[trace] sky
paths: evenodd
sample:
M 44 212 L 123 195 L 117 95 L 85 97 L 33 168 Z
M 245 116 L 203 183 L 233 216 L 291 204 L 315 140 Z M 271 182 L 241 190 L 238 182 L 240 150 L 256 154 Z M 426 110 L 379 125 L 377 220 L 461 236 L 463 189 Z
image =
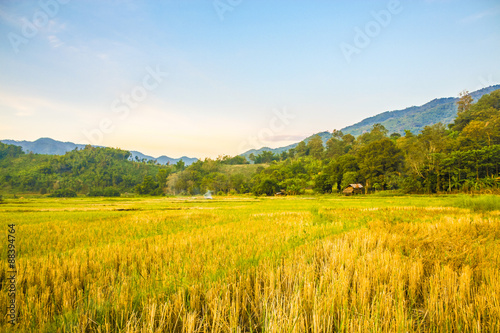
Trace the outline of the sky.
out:
M 381 1 L 217 0 L 136 1 L 116 0 L 46 0 L 34 1 L 0 0 L 0 139 L 27 140 L 49 137 L 58 140 L 136 150 L 151 156 L 214 158 L 221 155 L 236 155 L 253 148 L 286 146 L 318 132 L 340 129 L 382 112 L 423 104 L 435 98 L 457 96 L 463 90 L 473 91 L 500 82 L 500 1 L 486 0 Z

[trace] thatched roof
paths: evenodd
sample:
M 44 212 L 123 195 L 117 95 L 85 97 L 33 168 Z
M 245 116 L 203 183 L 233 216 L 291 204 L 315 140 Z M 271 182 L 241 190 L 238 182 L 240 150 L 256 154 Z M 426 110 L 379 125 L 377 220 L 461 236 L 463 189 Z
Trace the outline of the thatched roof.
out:
M 362 191 L 363 185 L 359 184 L 349 184 L 348 186 L 344 188 L 343 193 L 346 194 L 351 194 L 362 193 Z

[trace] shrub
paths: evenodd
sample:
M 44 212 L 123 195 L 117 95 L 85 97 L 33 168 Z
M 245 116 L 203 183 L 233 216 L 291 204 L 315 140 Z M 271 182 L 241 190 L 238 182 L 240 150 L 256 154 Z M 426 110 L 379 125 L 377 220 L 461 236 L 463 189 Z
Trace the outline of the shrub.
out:
M 120 192 L 117 189 L 109 187 L 105 189 L 104 190 L 104 196 L 107 197 L 118 197 L 120 196 Z
M 75 191 L 70 189 L 58 189 L 53 193 L 48 196 L 51 197 L 77 197 L 77 195 Z
M 141 184 L 136 184 L 135 189 L 136 193 L 142 195 L 152 195 L 156 196 L 164 194 L 162 189 L 157 182 L 154 181 L 153 177 L 149 176 L 146 176 Z
M 318 193 L 331 193 L 334 185 L 332 178 L 327 174 L 322 174 L 318 175 L 314 180 L 314 185 L 313 190 Z
M 149 193 L 150 195 L 155 196 L 160 196 L 164 195 L 164 192 L 162 188 L 160 187 L 158 187 L 156 188 Z
M 275 181 L 271 179 L 266 179 L 262 180 L 254 189 L 254 194 L 257 195 L 265 194 L 269 196 L 270 196 L 279 191 L 279 186 L 276 181 Z
M 88 196 L 95 197 L 118 197 L 120 196 L 120 192 L 117 189 L 110 187 L 103 189 L 92 189 L 88 194 Z
M 88 196 L 94 197 L 103 196 L 104 196 L 103 190 L 99 189 L 92 189 L 88 194 Z

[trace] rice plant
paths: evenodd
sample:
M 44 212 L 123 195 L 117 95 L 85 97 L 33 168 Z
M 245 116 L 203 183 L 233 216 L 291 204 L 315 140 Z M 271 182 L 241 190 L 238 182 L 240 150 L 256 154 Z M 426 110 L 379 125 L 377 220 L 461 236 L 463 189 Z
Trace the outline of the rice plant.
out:
M 57 199 L 9 200 L 0 207 L 0 218 L 7 224 L 17 224 L 17 325 L 11 326 L 4 315 L 0 317 L 0 332 L 491 332 L 500 331 L 500 216 L 496 210 L 476 210 L 454 207 L 457 198 L 410 196 L 382 198 L 295 197 L 281 198 L 226 198 L 209 201 L 197 199 Z M 5 236 L 2 243 L 0 274 L 0 307 L 5 309 L 10 299 L 5 286 L 8 273 Z

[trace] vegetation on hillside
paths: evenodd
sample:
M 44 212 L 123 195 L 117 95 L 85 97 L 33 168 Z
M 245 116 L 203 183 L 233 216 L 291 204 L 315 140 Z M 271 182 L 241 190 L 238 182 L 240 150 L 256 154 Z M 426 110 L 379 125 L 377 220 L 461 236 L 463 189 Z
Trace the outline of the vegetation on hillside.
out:
M 129 161 L 130 153 L 119 149 L 86 147 L 82 150 L 74 150 L 61 156 L 36 154 L 26 154 L 22 151 L 21 147 L 0 143 L 0 189 L 6 192 L 34 192 L 44 194 L 64 195 L 68 189 L 74 192 L 87 194 L 93 191 L 102 191 L 107 188 L 112 188 L 122 193 L 134 191 L 134 187 L 141 182 L 148 176 L 155 177 L 160 169 L 169 168 L 165 166 L 160 166 L 153 163 L 144 163 Z
M 475 104 L 461 102 L 471 99 L 466 92 L 458 102 L 464 104 L 454 122 L 447 128 L 441 123 L 425 127 L 420 134 L 416 135 L 406 130 L 404 137 L 396 133 L 389 134 L 385 127 L 379 124 L 373 125 L 371 131 L 356 137 L 335 130 L 324 148 L 320 136 L 312 137 L 307 143 L 302 141 L 294 148 L 280 154 L 264 151 L 258 155 L 249 155 L 252 162 L 258 164 L 265 163 L 267 167 L 257 168 L 251 178 L 247 176 L 244 183 L 234 183 L 217 170 L 217 161 L 208 160 L 189 167 L 181 174 L 175 186 L 176 191 L 197 194 L 209 189 L 227 192 L 234 191 L 238 193 L 271 194 L 281 191 L 291 194 L 299 194 L 311 188 L 318 193 L 328 193 L 338 191 L 352 183 L 362 183 L 368 191 L 387 190 L 401 190 L 408 193 L 425 193 L 465 191 L 497 189 L 500 184 L 499 168 L 500 162 L 500 89 L 489 95 L 485 95 Z M 208 181 L 211 177 L 217 180 Z
M 252 165 L 242 156 L 200 160 L 187 167 L 182 160 L 174 165 L 160 165 L 152 161 L 131 161 L 129 152 L 117 149 L 87 147 L 69 152 L 62 156 L 26 154 L 18 147 L 0 143 L 0 189 L 4 192 L 33 192 L 56 195 L 68 190 L 93 196 L 113 196 L 117 193 L 132 192 L 143 195 L 185 194 L 194 195 L 204 193 L 208 190 L 225 194 L 247 193 L 271 195 L 279 191 L 291 195 L 302 194 L 309 190 L 318 193 L 329 193 L 339 191 L 352 183 L 362 183 L 367 191 L 398 190 L 408 193 L 424 193 L 496 190 L 500 184 L 500 89 L 484 96 L 474 105 L 469 93 L 462 94 L 458 102 L 458 114 L 454 122 L 447 127 L 440 123 L 425 127 L 418 136 L 407 130 L 403 136 L 398 133 L 389 134 L 386 128 L 380 124 L 373 125 L 370 131 L 355 137 L 335 130 L 325 145 L 322 137 L 316 136 L 297 144 L 293 149 L 276 154 L 268 151 L 249 155 Z
M 404 135 L 406 129 L 416 134 L 420 133 L 425 126 L 432 125 L 439 122 L 445 125 L 451 124 L 459 111 L 457 103 L 458 98 L 437 98 L 421 106 L 413 106 L 403 110 L 389 111 L 367 118 L 360 122 L 342 129 L 343 133 L 348 133 L 357 136 L 369 130 L 374 124 L 379 123 L 386 127 L 389 131 Z M 494 85 L 473 92 L 469 94 L 471 102 L 476 101 L 484 95 L 492 92 L 500 88 L 500 85 Z M 459 98 L 463 97 L 459 95 Z

